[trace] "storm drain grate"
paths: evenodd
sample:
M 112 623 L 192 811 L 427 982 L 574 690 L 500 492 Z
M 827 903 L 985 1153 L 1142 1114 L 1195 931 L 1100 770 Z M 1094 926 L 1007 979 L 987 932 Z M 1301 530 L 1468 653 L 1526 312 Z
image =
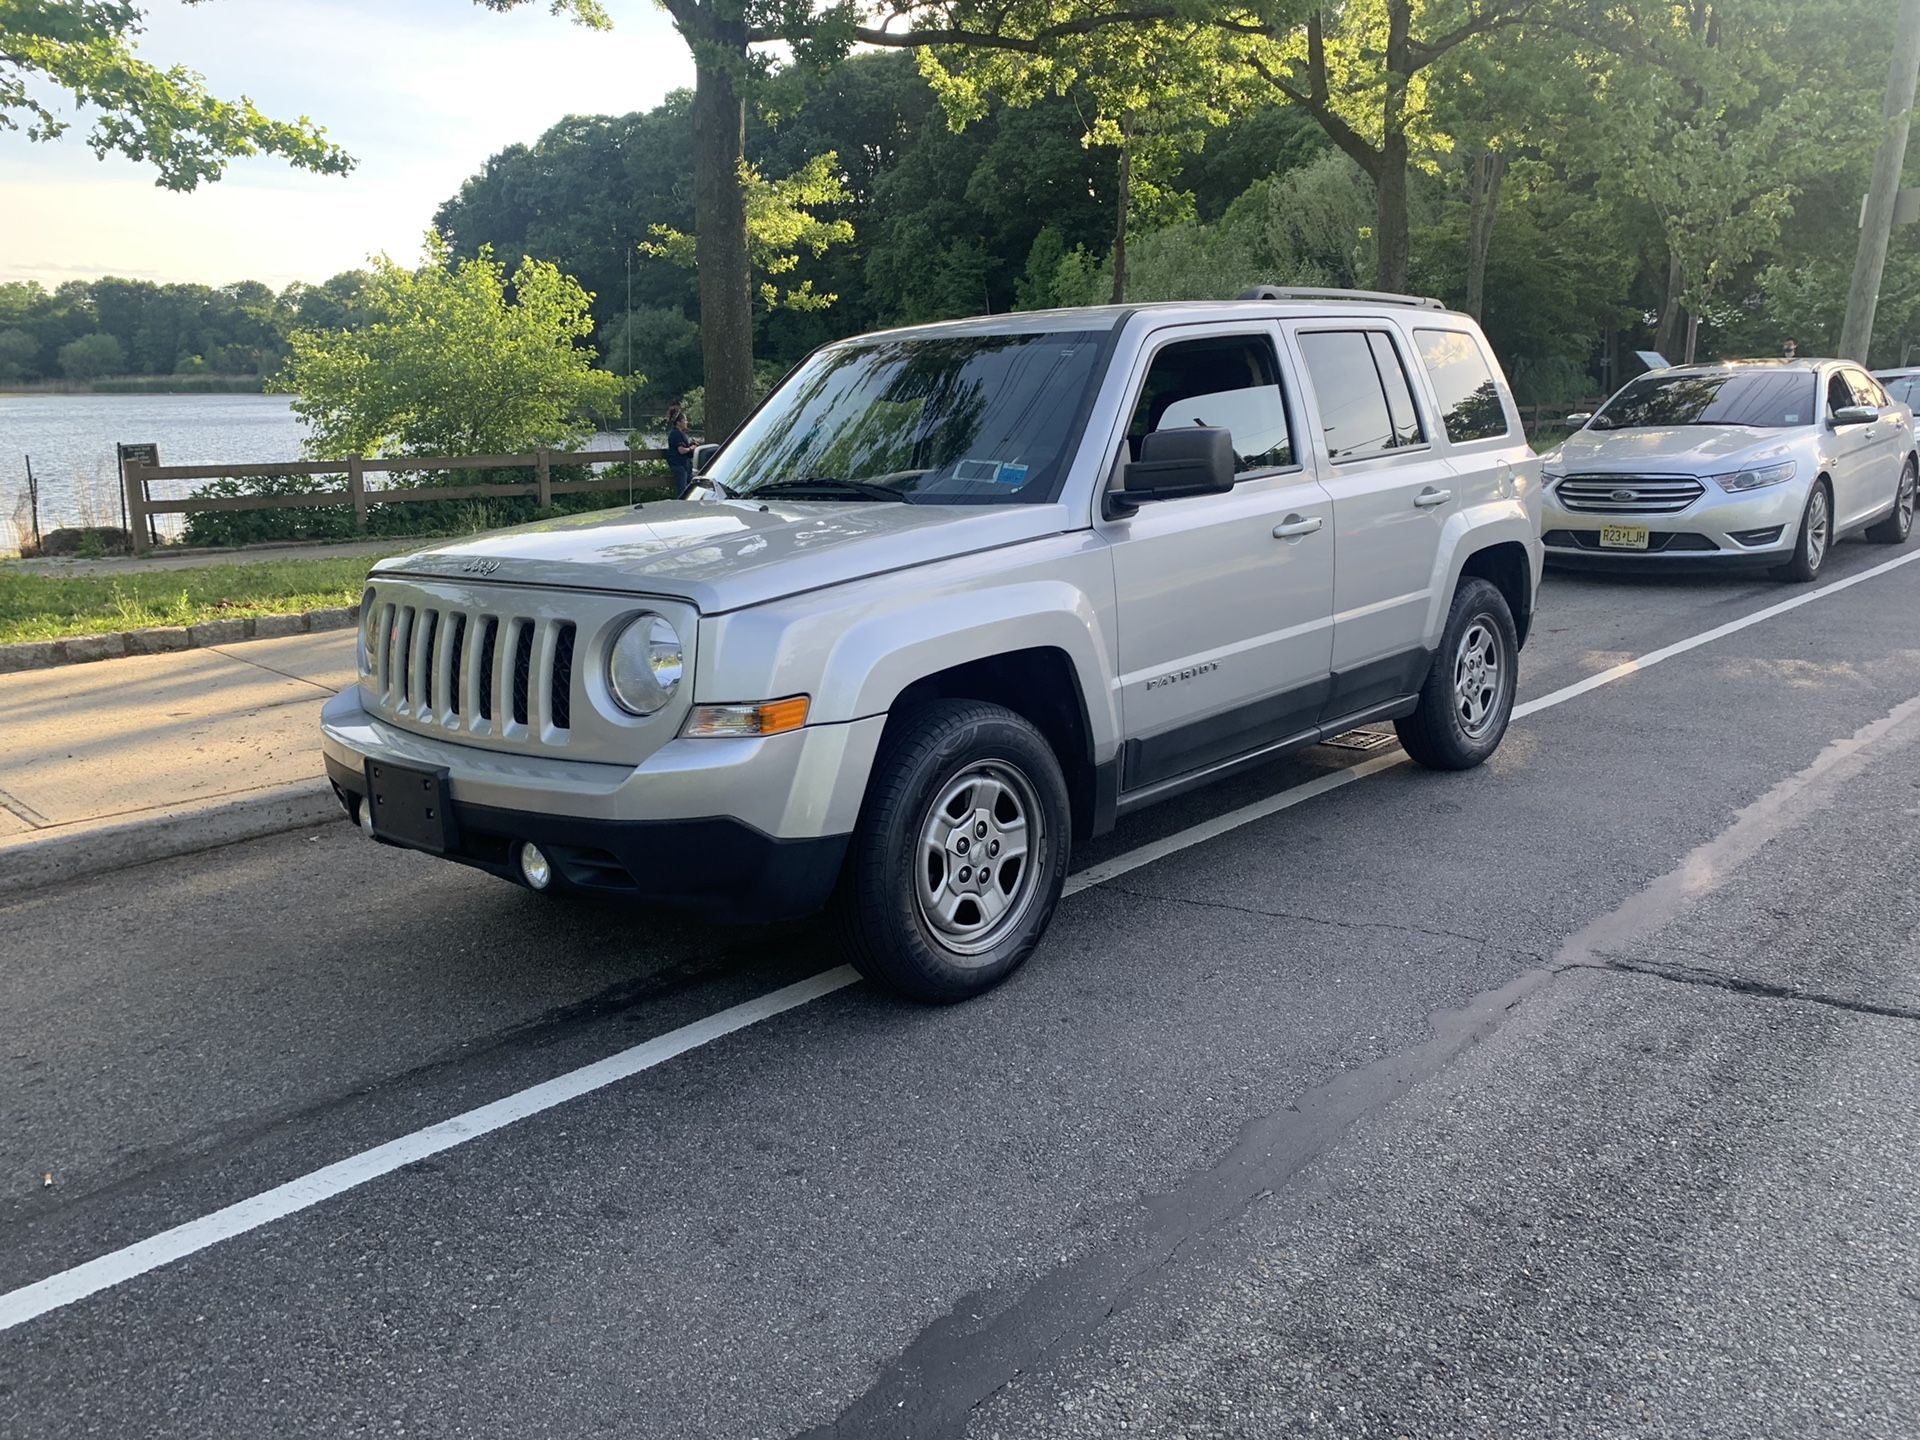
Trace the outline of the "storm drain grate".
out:
M 1367 752 L 1379 751 L 1390 747 L 1396 743 L 1396 737 L 1390 733 L 1357 728 L 1320 742 L 1327 747 Z

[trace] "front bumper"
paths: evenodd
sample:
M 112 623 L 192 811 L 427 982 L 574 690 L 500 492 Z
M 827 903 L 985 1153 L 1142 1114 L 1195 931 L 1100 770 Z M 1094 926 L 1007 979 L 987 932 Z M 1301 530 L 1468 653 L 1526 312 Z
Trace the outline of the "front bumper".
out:
M 1779 565 L 1792 557 L 1808 495 L 1807 483 L 1793 482 L 1731 495 L 1709 485 L 1706 493 L 1683 511 L 1672 513 L 1596 513 L 1562 507 L 1550 487 L 1543 498 L 1542 537 L 1547 558 L 1552 561 L 1621 562 L 1652 565 L 1697 563 Z M 1648 550 L 1601 548 L 1599 541 L 1602 523 L 1646 526 L 1650 533 Z
M 448 771 L 454 838 L 444 857 L 517 881 L 516 844 L 530 840 L 550 856 L 559 886 L 698 911 L 717 918 L 756 922 L 805 914 L 822 907 L 833 888 L 885 721 L 883 715 L 843 725 L 812 726 L 767 739 L 672 739 L 635 767 L 484 750 L 400 730 L 366 711 L 355 688 L 328 701 L 322 715 L 322 743 L 327 773 L 348 812 L 367 793 L 366 762 L 372 760 Z

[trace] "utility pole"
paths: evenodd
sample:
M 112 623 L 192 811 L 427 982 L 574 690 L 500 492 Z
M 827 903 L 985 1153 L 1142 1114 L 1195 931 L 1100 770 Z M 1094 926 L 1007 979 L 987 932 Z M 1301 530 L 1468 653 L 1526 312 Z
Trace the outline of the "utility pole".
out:
M 1878 297 L 1893 225 L 1920 68 L 1920 0 L 1902 0 L 1883 111 L 1884 130 L 1868 193 L 1840 344 L 1841 355 L 1866 365 Z

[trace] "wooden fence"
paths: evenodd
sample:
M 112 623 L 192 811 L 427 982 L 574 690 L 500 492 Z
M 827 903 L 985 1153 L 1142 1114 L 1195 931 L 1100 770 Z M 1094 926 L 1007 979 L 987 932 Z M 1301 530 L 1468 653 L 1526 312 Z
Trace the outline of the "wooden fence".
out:
M 150 525 L 155 515 L 353 505 L 356 532 L 366 532 L 369 505 L 536 495 L 540 509 L 548 509 L 555 494 L 609 493 L 632 488 L 630 480 L 621 476 L 553 481 L 551 467 L 636 462 L 666 458 L 662 449 L 563 451 L 544 449 L 523 454 L 379 459 L 351 457 L 343 461 L 280 462 L 199 466 L 147 465 L 130 459 L 122 465 L 128 529 L 134 552 L 140 555 L 158 541 Z M 322 476 L 344 475 L 344 488 L 294 494 L 171 499 L 151 499 L 147 486 L 155 480 L 202 480 L 247 477 Z M 368 489 L 366 475 L 520 468 L 534 468 L 534 482 Z

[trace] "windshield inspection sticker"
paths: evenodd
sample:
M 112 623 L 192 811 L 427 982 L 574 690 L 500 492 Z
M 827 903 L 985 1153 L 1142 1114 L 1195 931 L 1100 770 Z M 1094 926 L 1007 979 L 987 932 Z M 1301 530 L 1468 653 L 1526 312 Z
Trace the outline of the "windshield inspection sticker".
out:
M 997 474 L 994 478 L 996 483 L 1004 486 L 1017 487 L 1025 484 L 1029 473 L 1029 468 L 1026 464 L 1002 463 L 997 468 Z

